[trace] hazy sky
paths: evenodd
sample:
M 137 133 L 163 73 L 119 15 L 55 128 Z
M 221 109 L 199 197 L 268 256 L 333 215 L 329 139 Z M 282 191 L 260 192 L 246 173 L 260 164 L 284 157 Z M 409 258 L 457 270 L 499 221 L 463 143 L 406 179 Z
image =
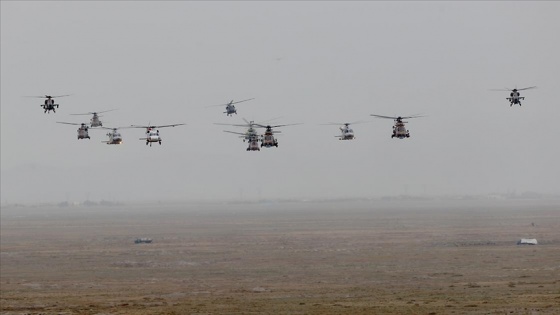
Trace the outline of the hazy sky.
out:
M 560 90 L 560 2 L 363 2 L 294 2 L 186 2 L 110 1 L 66 2 L 1 1 L 1 202 L 38 202 L 69 200 L 187 200 L 279 198 L 366 197 L 403 194 L 471 194 L 512 191 L 560 192 L 559 103 L 557 95 Z M 89 122 L 89 117 L 68 114 L 116 109 L 103 117 L 106 126 L 185 123 L 182 127 L 160 129 L 164 145 L 145 146 L 142 129 L 121 130 L 125 141 L 121 146 L 104 145 L 106 131 L 90 130 L 91 140 L 76 140 L 76 127 L 54 122 Z M 278 147 L 247 153 L 245 142 L 222 130 L 237 130 L 212 123 L 242 123 L 241 117 L 258 121 L 281 116 L 277 124 L 301 122 L 305 124 L 283 128 Z M 373 118 L 369 114 L 392 115 L 424 114 L 428 117 L 409 120 L 410 139 L 391 139 L 392 121 Z M 354 125 L 355 141 L 337 141 L 338 128 L 320 123 L 366 120 L 372 123 Z M 493 92 L 488 89 L 539 86 L 524 93 L 523 107 L 509 107 L 506 92 Z M 56 114 L 44 115 L 40 100 L 22 96 L 73 94 L 56 100 L 61 105 Z M 237 117 L 225 117 L 222 108 L 205 106 L 254 97 L 254 101 L 239 104 Z

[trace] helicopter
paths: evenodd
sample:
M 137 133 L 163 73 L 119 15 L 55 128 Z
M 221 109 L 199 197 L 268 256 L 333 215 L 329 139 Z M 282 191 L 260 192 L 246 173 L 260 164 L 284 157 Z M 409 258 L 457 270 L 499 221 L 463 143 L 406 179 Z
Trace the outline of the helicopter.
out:
M 181 124 L 177 124 L 167 125 L 157 126 L 151 125 L 145 126 L 131 125 L 130 128 L 145 128 L 146 130 L 146 138 L 140 138 L 140 140 L 146 140 L 146 145 L 148 145 L 148 143 L 151 147 L 153 142 L 157 142 L 161 145 L 162 140 L 159 133 L 159 130 L 155 130 L 158 128 L 173 127 L 182 125 L 186 125 L 182 123 Z
M 256 124 L 256 126 L 262 128 L 266 128 L 264 135 L 261 136 L 261 147 L 264 147 L 269 148 L 275 146 L 273 147 L 278 147 L 278 142 L 276 138 L 275 139 L 274 134 L 280 133 L 280 131 L 273 131 L 273 128 L 275 128 L 293 125 L 299 125 L 299 123 L 297 124 L 293 124 L 277 125 L 273 126 L 269 125 L 264 125 Z
M 400 139 L 409 138 L 410 136 L 409 132 L 405 127 L 405 123 L 408 123 L 402 120 L 404 119 L 408 119 L 422 117 L 424 116 L 416 115 L 402 117 L 400 116 L 396 117 L 386 116 L 371 114 L 371 116 L 374 116 L 380 118 L 392 119 L 395 121 L 395 125 L 393 127 L 393 131 L 392 138 L 396 137 Z
M 505 98 L 510 101 L 510 107 L 515 104 L 519 104 L 520 107 L 521 105 L 521 100 L 524 100 L 525 97 L 521 97 L 519 91 L 531 89 L 536 88 L 536 86 L 532 86 L 532 87 L 523 88 L 519 89 L 516 88 L 512 90 L 508 88 L 504 89 L 495 89 L 491 91 L 510 91 L 510 97 Z
M 336 123 L 330 122 L 332 123 L 322 124 L 325 125 L 343 125 L 343 127 L 340 127 L 341 135 L 337 136 L 334 136 L 339 138 L 339 140 L 351 140 L 355 139 L 354 132 L 352 128 L 350 126 L 351 124 L 355 124 L 366 123 L 362 121 L 355 121 L 357 122 L 345 123 Z
M 86 123 L 76 123 L 60 122 L 56 122 L 62 124 L 74 125 L 78 125 L 80 126 L 77 130 L 78 136 L 77 134 L 77 138 L 78 140 L 83 139 L 90 139 L 88 132 L 89 127 L 88 127 Z
M 110 138 L 109 139 L 108 141 L 101 141 L 109 145 L 113 144 L 114 145 L 122 144 L 123 140 L 121 135 L 118 131 L 118 129 L 124 128 L 128 128 L 126 127 L 116 127 L 117 128 L 100 127 L 104 129 L 112 130 L 112 132 L 108 132 L 106 135 Z
M 247 151 L 260 151 L 259 142 L 259 136 L 255 133 L 257 132 L 253 133 L 255 134 L 243 133 L 228 131 L 224 131 L 231 133 L 241 135 L 240 137 L 244 138 L 243 141 L 247 141 L 248 143 Z
M 232 100 L 228 103 L 227 104 L 213 105 L 207 107 L 224 106 L 226 106 L 226 111 L 222 113 L 226 113 L 227 116 L 231 116 L 234 114 L 238 115 L 234 104 L 236 104 L 255 99 L 253 98 L 250 99 L 248 99 L 235 102 Z
M 30 96 L 28 97 L 39 98 L 45 98 L 44 103 L 44 104 L 39 105 L 44 108 L 44 113 L 50 113 L 51 109 L 56 114 L 55 107 L 58 108 L 60 104 L 55 104 L 54 102 L 54 98 L 70 96 L 71 95 L 59 95 L 57 96 L 45 95 L 43 96 Z
M 117 109 L 111 109 L 113 110 L 108 110 L 100 112 L 92 112 L 81 114 L 70 114 L 73 115 L 89 115 L 93 114 L 93 116 L 90 121 L 90 127 L 92 128 L 97 127 L 101 127 L 103 126 L 101 121 L 100 121 L 99 117 L 103 117 L 97 114 L 113 111 Z
M 232 133 L 241 135 L 240 138 L 243 138 L 243 142 L 248 141 L 250 142 L 254 137 L 258 137 L 258 134 L 254 126 L 257 125 L 254 121 L 249 121 L 244 118 L 242 119 L 247 123 L 245 124 L 228 124 L 214 123 L 217 125 L 224 125 L 240 127 L 246 127 L 248 128 L 246 132 L 244 133 L 235 132 L 229 131 L 224 130 L 224 132 Z

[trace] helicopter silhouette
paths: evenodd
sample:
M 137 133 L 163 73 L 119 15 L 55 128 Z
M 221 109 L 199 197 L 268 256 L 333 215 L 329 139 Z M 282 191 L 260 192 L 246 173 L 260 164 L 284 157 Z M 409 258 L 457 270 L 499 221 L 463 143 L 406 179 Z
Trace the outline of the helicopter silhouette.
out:
M 108 110 L 99 112 L 92 112 L 80 114 L 70 114 L 73 115 L 93 115 L 93 116 L 90 121 L 90 126 L 91 128 L 98 127 L 102 127 L 103 125 L 99 118 L 99 117 L 103 117 L 97 114 L 99 114 L 116 110 L 117 109 L 110 109 L 112 110 Z
M 405 117 L 400 116 L 396 117 L 379 115 L 371 114 L 371 116 L 374 116 L 379 118 L 392 119 L 394 120 L 393 132 L 391 137 L 395 139 L 395 137 L 400 139 L 409 138 L 410 134 L 408 130 L 406 129 L 405 125 L 407 122 L 402 120 L 405 119 L 409 119 L 422 117 L 424 117 L 420 115 L 404 116 Z
M 77 134 L 77 138 L 78 140 L 83 139 L 90 139 L 88 132 L 89 127 L 88 127 L 86 123 L 74 123 L 62 122 L 58 122 L 56 123 L 72 125 L 76 125 L 80 126 L 77 130 L 78 136 Z
M 341 132 L 341 135 L 335 137 L 339 138 L 339 140 L 351 140 L 355 139 L 354 131 L 353 130 L 350 126 L 350 125 L 355 124 L 367 123 L 364 121 L 356 121 L 354 122 L 338 123 L 332 122 L 325 124 L 321 124 L 324 125 L 343 125 L 343 126 L 339 128 Z
M 226 113 L 227 116 L 231 116 L 234 114 L 238 115 L 237 114 L 237 111 L 235 105 L 233 104 L 236 104 L 247 101 L 254 100 L 254 98 L 250 98 L 250 99 L 243 100 L 235 102 L 232 99 L 228 104 L 212 105 L 206 107 L 226 106 L 226 111 L 222 113 Z
M 58 108 L 60 104 L 55 104 L 54 98 L 70 96 L 71 95 L 59 95 L 57 96 L 45 95 L 43 96 L 29 96 L 27 97 L 38 98 L 45 98 L 44 103 L 44 104 L 39 105 L 44 108 L 44 113 L 50 113 L 51 109 L 56 114 L 55 107 Z
M 152 146 L 152 143 L 157 142 L 161 145 L 162 143 L 162 139 L 160 136 L 158 128 L 173 127 L 182 125 L 186 125 L 183 123 L 179 124 L 165 125 L 158 126 L 152 125 L 142 126 L 136 125 L 132 125 L 128 128 L 145 128 L 146 130 L 146 138 L 141 138 L 138 140 L 146 140 L 146 145 L 148 145 Z
M 527 90 L 536 88 L 536 86 L 532 86 L 532 87 L 523 88 L 519 89 L 516 88 L 512 89 L 507 88 L 503 89 L 492 89 L 492 91 L 510 91 L 510 97 L 505 98 L 510 101 L 510 107 L 515 104 L 517 104 L 521 107 L 521 100 L 525 100 L 525 97 L 521 97 L 519 91 Z
M 272 126 L 270 125 L 266 125 L 256 124 L 256 127 L 262 128 L 266 128 L 264 133 L 261 137 L 261 147 L 265 147 L 267 148 L 274 147 L 278 147 L 278 142 L 274 135 L 274 134 L 281 133 L 281 131 L 274 131 L 273 128 L 277 128 L 286 126 L 299 125 L 302 123 L 295 123 L 297 124 L 292 124 L 276 125 Z

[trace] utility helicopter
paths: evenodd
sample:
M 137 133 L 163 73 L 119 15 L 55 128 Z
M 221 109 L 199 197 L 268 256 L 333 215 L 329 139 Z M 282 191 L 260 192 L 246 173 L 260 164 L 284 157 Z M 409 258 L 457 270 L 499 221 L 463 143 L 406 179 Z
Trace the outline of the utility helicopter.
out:
M 272 125 L 264 125 L 256 124 L 256 127 L 262 128 L 266 129 L 264 133 L 261 137 L 261 147 L 264 147 L 269 148 L 275 146 L 273 147 L 278 147 L 278 142 L 274 135 L 280 133 L 280 131 L 274 131 L 273 128 L 277 128 L 287 126 L 295 125 L 299 125 L 301 123 L 298 123 L 294 124 L 289 124 L 270 126 Z
M 234 114 L 238 115 L 237 114 L 237 111 L 234 104 L 236 104 L 247 101 L 254 100 L 254 98 L 250 98 L 252 99 L 248 99 L 235 102 L 232 99 L 228 104 L 212 105 L 206 107 L 226 106 L 226 111 L 222 113 L 226 113 L 227 116 L 231 116 Z
M 226 132 L 240 135 L 240 138 L 243 138 L 243 142 L 248 141 L 250 142 L 253 138 L 258 137 L 257 129 L 253 128 L 257 125 L 254 121 L 249 121 L 244 118 L 242 119 L 247 123 L 245 124 L 230 124 L 214 123 L 217 125 L 224 125 L 240 127 L 244 127 L 248 128 L 246 132 L 244 133 L 223 130 Z
M 98 127 L 102 127 L 103 125 L 99 118 L 99 117 L 103 117 L 97 114 L 113 111 L 117 109 L 111 109 L 113 110 L 109 110 L 98 112 L 92 112 L 80 114 L 70 114 L 73 115 L 93 115 L 93 116 L 90 120 L 90 126 L 91 128 Z
M 161 146 L 162 140 L 160 136 L 158 128 L 173 127 L 182 125 L 186 125 L 183 123 L 179 124 L 165 125 L 158 126 L 150 125 L 147 126 L 131 125 L 130 128 L 145 128 L 146 130 L 146 138 L 141 138 L 138 140 L 146 140 L 146 145 L 148 145 L 148 143 L 151 147 L 153 142 L 158 142 Z
M 89 127 L 88 127 L 86 123 L 74 123 L 62 122 L 58 122 L 56 123 L 72 125 L 76 125 L 80 126 L 77 130 L 77 138 L 78 140 L 83 139 L 90 139 L 88 132 Z
M 105 135 L 107 135 L 109 139 L 106 141 L 101 141 L 109 145 L 117 145 L 122 144 L 123 140 L 121 135 L 118 131 L 118 129 L 127 128 L 129 127 L 118 127 L 114 128 L 102 127 L 101 128 L 110 130 L 112 130 Z
M 59 95 L 57 96 L 45 95 L 43 96 L 29 96 L 27 97 L 38 98 L 45 98 L 44 103 L 44 104 L 39 105 L 44 108 L 44 113 L 50 113 L 51 109 L 56 114 L 55 107 L 58 108 L 60 104 L 55 104 L 54 102 L 54 98 L 70 96 L 71 95 Z
M 342 125 L 344 126 L 340 127 L 339 128 L 342 134 L 338 136 L 334 136 L 339 138 L 339 140 L 351 140 L 355 139 L 354 131 L 353 130 L 350 126 L 351 124 L 355 124 L 366 123 L 363 121 L 355 121 L 357 122 L 345 123 L 338 123 L 330 122 L 332 123 L 322 124 L 325 125 Z
M 406 116 L 402 117 L 400 116 L 396 117 L 386 116 L 371 114 L 371 116 L 376 116 L 374 117 L 389 119 L 393 119 L 395 123 L 393 127 L 393 133 L 391 137 L 393 138 L 395 137 L 400 139 L 409 138 L 410 136 L 409 132 L 404 125 L 408 122 L 402 120 L 405 119 L 409 119 L 423 117 L 423 116 L 418 115 Z
M 525 100 L 525 97 L 521 97 L 519 91 L 525 90 L 532 89 L 536 88 L 536 86 L 532 86 L 532 87 L 523 88 L 519 89 L 515 88 L 516 89 L 511 89 L 507 88 L 503 89 L 494 89 L 491 91 L 510 91 L 510 97 L 505 98 L 510 102 L 510 107 L 515 104 L 517 104 L 521 107 L 521 100 Z
M 246 134 L 248 133 L 241 133 L 237 132 L 225 131 L 227 132 L 240 135 L 244 138 L 243 142 L 247 141 L 248 143 L 247 151 L 260 151 L 259 141 L 259 137 L 257 134 L 251 135 Z

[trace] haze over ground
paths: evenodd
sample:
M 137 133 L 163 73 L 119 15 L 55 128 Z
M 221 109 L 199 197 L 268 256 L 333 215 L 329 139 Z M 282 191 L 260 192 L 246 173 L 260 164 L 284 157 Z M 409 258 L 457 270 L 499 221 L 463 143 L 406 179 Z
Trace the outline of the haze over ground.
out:
M 560 192 L 560 150 L 558 144 L 560 49 L 559 2 L 230 2 L 29 2 L 1 1 L 1 96 L 1 202 L 46 202 L 66 200 L 203 200 L 226 199 L 365 197 L 403 194 L 480 194 L 511 191 Z M 106 126 L 188 123 L 181 127 L 161 129 L 164 144 L 146 148 L 141 129 L 123 129 L 124 144 L 117 146 L 104 145 L 106 131 L 90 130 L 91 140 L 76 140 L 76 128 L 54 122 L 88 122 L 90 117 L 67 115 L 118 108 L 102 117 Z M 246 143 L 222 130 L 237 130 L 212 123 L 242 123 L 241 117 L 259 121 L 281 116 L 277 124 L 301 122 L 305 125 L 282 128 L 278 147 L 246 153 Z M 369 114 L 392 115 L 424 114 L 428 117 L 409 120 L 410 140 L 390 139 L 392 121 L 372 118 Z M 337 141 L 338 128 L 320 123 L 368 120 L 372 122 L 354 126 L 356 141 Z M 21 96 L 73 94 L 61 99 L 57 114 L 43 114 L 40 100 Z M 488 89 L 539 86 L 524 93 L 523 107 L 509 107 L 508 92 L 492 92 Z M 254 97 L 254 101 L 239 104 L 237 117 L 225 117 L 221 108 L 204 106 Z

